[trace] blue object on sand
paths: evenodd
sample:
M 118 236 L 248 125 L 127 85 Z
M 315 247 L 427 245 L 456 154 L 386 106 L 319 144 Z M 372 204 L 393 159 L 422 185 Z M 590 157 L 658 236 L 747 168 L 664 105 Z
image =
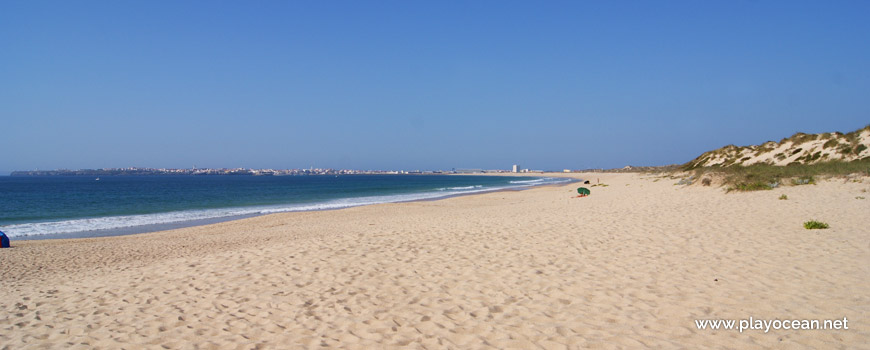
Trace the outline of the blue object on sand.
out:
M 0 232 L 0 248 L 9 248 L 10 246 L 10 241 L 8 237 L 1 231 Z

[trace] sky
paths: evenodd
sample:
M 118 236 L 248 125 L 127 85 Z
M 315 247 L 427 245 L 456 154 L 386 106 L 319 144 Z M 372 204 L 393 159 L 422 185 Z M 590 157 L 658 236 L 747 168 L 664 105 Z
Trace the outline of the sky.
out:
M 870 123 L 870 1 L 154 1 L 0 1 L 0 175 L 14 170 L 125 167 L 331 168 L 429 170 L 459 168 L 508 169 L 514 164 L 533 169 L 580 169 L 684 163 L 706 151 L 730 144 L 747 145 L 785 138 L 797 132 L 853 131 Z

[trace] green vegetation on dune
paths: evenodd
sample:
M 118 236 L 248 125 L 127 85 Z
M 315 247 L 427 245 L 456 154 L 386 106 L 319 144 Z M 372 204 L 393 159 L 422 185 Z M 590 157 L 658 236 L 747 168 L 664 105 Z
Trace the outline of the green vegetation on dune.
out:
M 853 174 L 861 174 L 870 176 L 870 158 L 863 159 L 849 162 L 839 161 L 832 161 L 809 164 L 793 164 L 786 166 L 777 166 L 766 164 L 755 164 L 747 166 L 738 165 L 723 167 L 714 166 L 710 167 L 686 168 L 682 170 L 694 172 L 696 178 L 705 175 L 720 175 L 729 191 L 745 191 L 768 190 L 775 188 L 787 181 L 793 185 L 814 184 L 817 176 L 841 176 Z
M 691 170 L 698 168 L 716 166 L 726 167 L 735 166 L 747 166 L 759 163 L 767 163 L 772 165 L 799 164 L 809 164 L 832 161 L 841 161 L 845 162 L 859 160 L 864 152 L 870 147 L 867 133 L 870 133 L 870 125 L 863 128 L 844 134 L 839 132 L 833 132 L 818 134 L 808 134 L 799 132 L 778 142 L 769 141 L 759 145 L 740 146 L 728 145 L 702 154 L 693 160 L 682 166 L 682 170 Z M 868 158 L 868 154 L 863 154 L 863 158 Z
M 870 156 L 863 154 L 868 148 L 866 133 L 870 132 L 870 124 L 860 129 L 848 133 L 832 132 L 816 134 L 797 133 L 778 142 L 769 141 L 757 146 L 740 146 L 730 145 L 708 152 L 681 166 L 677 170 L 693 173 L 690 179 L 706 177 L 720 179 L 728 191 L 747 191 L 770 190 L 785 184 L 792 185 L 803 185 L 814 184 L 818 176 L 842 176 L 854 174 L 870 175 Z M 807 143 L 821 139 L 825 142 Z M 752 157 L 763 157 L 759 159 L 751 161 Z
M 783 143 L 790 140 L 793 144 L 798 145 L 811 141 L 818 139 L 818 135 L 812 134 L 807 134 L 798 132 L 790 137 L 784 139 L 779 143 Z
M 805 230 L 806 229 L 826 229 L 830 226 L 826 223 L 813 220 L 804 223 Z

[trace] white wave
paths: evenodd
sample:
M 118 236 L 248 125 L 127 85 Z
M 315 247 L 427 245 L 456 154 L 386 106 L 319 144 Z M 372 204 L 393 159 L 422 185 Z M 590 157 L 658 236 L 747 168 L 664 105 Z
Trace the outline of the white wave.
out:
M 377 196 L 337 199 L 324 202 L 251 207 L 191 210 L 162 213 L 89 218 L 60 221 L 14 224 L 0 227 L 9 237 L 15 237 L 67 233 L 124 228 L 156 224 L 163 224 L 217 218 L 287 212 L 337 209 L 358 206 L 385 203 L 391 203 L 441 198 L 449 196 L 501 190 L 506 189 L 568 182 L 573 180 L 560 178 L 545 178 L 533 180 L 509 181 L 514 186 L 490 187 L 484 187 L 480 185 L 442 188 L 432 192 Z
M 481 188 L 484 186 L 480 185 L 475 185 L 471 186 L 453 187 L 438 188 L 437 191 L 454 190 L 468 190 L 477 188 Z
M 539 179 L 527 180 L 518 180 L 510 181 L 510 185 L 511 184 L 515 185 L 511 187 L 526 187 L 546 185 L 550 185 L 563 183 L 567 183 L 577 181 L 576 179 L 564 178 L 537 178 Z
M 546 180 L 551 178 L 539 178 L 541 179 L 525 180 L 520 180 L 510 181 L 511 184 L 518 184 L 537 183 L 542 182 Z
M 197 220 L 248 215 L 268 214 L 286 212 L 337 209 L 365 205 L 431 199 L 459 194 L 463 194 L 500 189 L 490 188 L 484 189 L 480 186 L 472 190 L 454 190 L 435 192 L 337 199 L 325 202 L 252 207 L 215 209 L 191 210 L 162 213 L 118 216 L 78 219 L 60 221 L 16 224 L 0 227 L 1 230 L 11 237 L 79 232 L 123 228 L 156 224 L 163 224 Z

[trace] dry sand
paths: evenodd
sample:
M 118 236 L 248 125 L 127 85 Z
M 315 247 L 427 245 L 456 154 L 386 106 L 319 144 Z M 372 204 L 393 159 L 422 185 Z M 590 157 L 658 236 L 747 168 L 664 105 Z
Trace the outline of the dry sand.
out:
M 517 348 L 521 349 L 640 348 L 723 348 L 841 349 L 870 348 L 870 192 L 870 178 L 860 183 L 839 180 L 753 193 L 725 194 L 715 187 L 675 186 L 676 180 L 636 174 L 580 174 L 610 185 L 592 188 L 591 198 L 572 198 L 578 185 L 546 187 L 517 192 L 499 192 L 434 201 L 367 206 L 333 211 L 278 214 L 198 227 L 131 236 L 75 240 L 13 241 L 14 248 L 0 250 L 0 348 L 209 349 L 294 348 Z M 710 331 L 696 329 L 694 319 L 742 319 L 750 317 L 765 319 L 848 319 L 849 330 Z M 804 230 L 802 222 L 814 218 L 831 224 L 828 230 Z

